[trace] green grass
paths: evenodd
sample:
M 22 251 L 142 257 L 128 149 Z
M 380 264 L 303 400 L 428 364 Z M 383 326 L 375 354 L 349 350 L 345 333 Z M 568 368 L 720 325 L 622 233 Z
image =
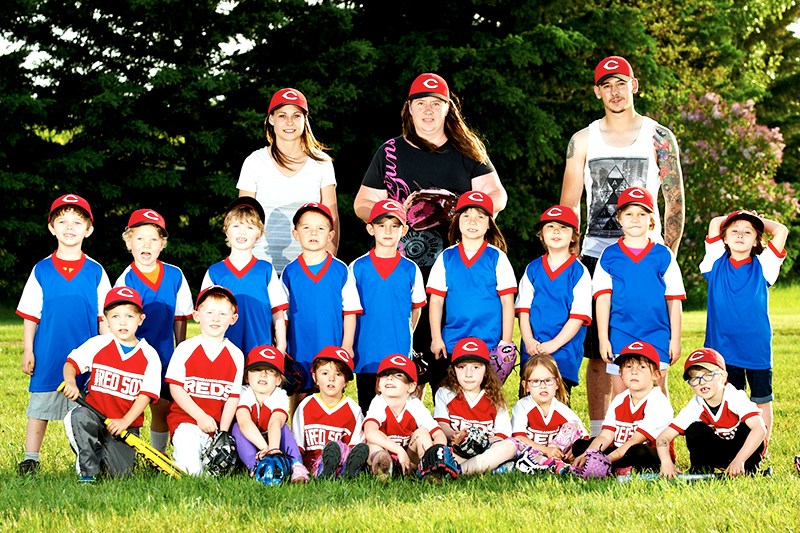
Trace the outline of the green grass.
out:
M 800 481 L 790 462 L 800 450 L 800 432 L 794 421 L 800 419 L 800 386 L 795 377 L 800 361 L 800 287 L 780 287 L 771 293 L 771 314 L 775 331 L 775 426 L 769 452 L 775 475 L 769 478 L 742 478 L 695 482 L 640 481 L 624 484 L 604 480 L 587 482 L 568 477 L 511 475 L 464 478 L 438 486 L 402 478 L 385 485 L 366 477 L 348 483 L 325 481 L 302 486 L 264 487 L 243 476 L 226 479 L 172 479 L 152 473 L 143 466 L 135 477 L 125 480 L 106 480 L 94 486 L 77 485 L 73 459 L 61 423 L 51 423 L 43 448 L 41 475 L 27 479 L 16 476 L 15 467 L 23 452 L 27 379 L 19 369 L 21 353 L 21 322 L 5 310 L 0 310 L 0 374 L 4 385 L 0 397 L 0 531 L 76 530 L 201 531 L 237 528 L 296 531 L 409 530 L 443 531 L 594 530 L 612 527 L 617 530 L 724 531 L 795 530 L 800 522 L 796 509 L 800 503 Z M 701 310 L 683 314 L 683 355 L 702 345 L 705 317 Z M 670 372 L 670 397 L 677 412 L 687 401 L 691 391 L 681 380 L 681 368 L 675 367 Z M 581 386 L 574 391 L 573 402 L 576 412 L 586 420 L 585 389 Z M 513 373 L 504 391 L 513 404 L 518 377 Z M 677 447 L 680 466 L 688 466 L 688 458 L 681 438 Z M 197 325 L 191 325 L 189 335 L 197 334 Z

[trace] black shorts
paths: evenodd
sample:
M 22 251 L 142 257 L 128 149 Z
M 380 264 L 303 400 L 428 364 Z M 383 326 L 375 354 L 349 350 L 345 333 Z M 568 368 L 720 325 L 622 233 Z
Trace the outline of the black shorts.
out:
M 591 324 L 587 326 L 587 330 L 584 342 L 584 358 L 589 359 L 601 359 L 599 352 L 599 341 L 596 318 L 596 302 L 593 296 L 591 305 L 592 319 Z M 587 256 L 581 256 L 580 260 L 586 267 L 592 277 L 593 275 L 599 258 Z

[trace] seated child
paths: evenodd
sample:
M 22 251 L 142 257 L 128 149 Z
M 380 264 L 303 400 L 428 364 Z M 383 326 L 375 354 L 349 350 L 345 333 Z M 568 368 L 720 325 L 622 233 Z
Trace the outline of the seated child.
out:
M 660 462 L 654 447 L 655 439 L 668 425 L 673 418 L 674 412 L 667 398 L 658 386 L 661 376 L 659 352 L 651 345 L 642 341 L 634 341 L 621 349 L 620 354 L 613 362 L 620 367 L 619 373 L 626 389 L 613 399 L 606 414 L 601 433 L 590 442 L 582 439 L 574 443 L 571 454 L 575 457 L 571 464 L 575 467 L 584 466 L 586 448 L 598 449 L 607 455 L 615 472 L 619 474 L 628 474 L 633 468 L 637 471 L 658 471 Z
M 201 475 L 204 470 L 201 458 L 203 450 L 217 431 L 229 431 L 237 409 L 241 390 L 244 361 L 243 353 L 224 336 L 228 328 L 237 318 L 236 298 L 228 289 L 220 286 L 212 286 L 200 292 L 195 305 L 194 318 L 200 325 L 200 334 L 177 345 L 164 378 L 169 385 L 173 399 L 167 419 L 174 449 L 174 463 L 191 475 Z
M 377 395 L 372 401 L 364 422 L 364 431 L 369 450 L 369 464 L 374 474 L 383 480 L 387 480 L 392 474 L 396 465 L 402 473 L 407 475 L 415 473 L 422 455 L 433 445 L 447 445 L 447 437 L 420 399 L 413 396 L 418 378 L 415 363 L 403 355 L 395 354 L 384 357 L 377 370 Z
M 161 363 L 157 352 L 144 339 L 138 340 L 136 336 L 137 329 L 145 319 L 141 297 L 133 288 L 122 286 L 113 289 L 107 294 L 104 305 L 104 317 L 110 333 L 93 337 L 71 352 L 63 368 L 64 387 L 63 394 L 70 400 L 76 400 L 81 393 L 76 383 L 76 375 L 91 371 L 85 400 L 108 419 L 97 416 L 91 409 L 79 406 L 68 412 L 64 420 L 67 437 L 77 456 L 76 467 L 81 482 L 94 482 L 97 475 L 104 472 L 112 476 L 129 475 L 135 463 L 135 450 L 120 440 L 113 438 L 125 430 L 137 436 L 144 420 L 143 412 L 147 405 L 157 400 L 161 385 Z
M 336 346 L 325 346 L 311 361 L 311 376 L 318 390 L 315 394 L 305 397 L 294 412 L 292 428 L 296 442 L 302 454 L 304 463 L 314 477 L 329 478 L 340 476 L 344 478 L 355 478 L 363 469 L 366 463 L 368 450 L 365 444 L 362 427 L 363 415 L 356 402 L 351 398 L 344 395 L 345 388 L 353 378 L 353 361 L 348 351 Z
M 456 461 L 460 464 L 463 474 L 484 473 L 514 459 L 518 448 L 511 438 L 511 423 L 500 381 L 495 371 L 490 365 L 489 349 L 483 341 L 475 337 L 468 337 L 457 342 L 451 355 L 452 361 L 436 395 L 434 403 L 434 417 L 454 449 Z M 477 455 L 461 452 L 459 446 L 465 440 L 469 428 L 479 429 L 488 436 L 489 446 L 484 452 Z
M 309 472 L 302 462 L 302 457 L 290 428 L 286 423 L 288 418 L 289 402 L 286 392 L 280 386 L 285 380 L 285 356 L 281 351 L 270 345 L 255 346 L 247 356 L 244 369 L 246 385 L 243 386 L 236 415 L 236 420 L 231 431 L 236 443 L 236 450 L 240 459 L 251 474 L 260 460 L 270 453 L 283 452 L 293 460 L 291 482 L 306 482 L 309 478 Z
M 663 476 L 671 478 L 678 474 L 669 452 L 669 444 L 680 434 L 685 434 L 691 464 L 690 473 L 708 473 L 717 468 L 723 469 L 726 474 L 734 476 L 744 473 L 752 474 L 757 471 L 765 448 L 766 427 L 758 406 L 747 397 L 746 393 L 727 382 L 726 364 L 723 358 L 717 351 L 710 348 L 702 348 L 691 353 L 685 363 L 684 378 L 692 388 L 695 395 L 666 429 L 655 439 Z
M 515 404 L 512 413 L 512 435 L 525 447 L 517 461 L 517 468 L 526 473 L 532 473 L 543 470 L 550 470 L 557 473 L 565 473 L 566 467 L 565 460 L 575 442 L 588 435 L 579 417 L 565 403 L 567 392 L 557 364 L 552 356 L 535 354 L 528 359 L 522 371 L 521 379 L 526 395 Z

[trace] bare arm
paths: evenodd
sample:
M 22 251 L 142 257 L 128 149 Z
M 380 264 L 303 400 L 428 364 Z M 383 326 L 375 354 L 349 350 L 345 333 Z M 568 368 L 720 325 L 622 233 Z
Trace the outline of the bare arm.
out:
M 352 357 L 354 352 L 353 348 L 355 331 L 357 322 L 357 315 L 353 313 L 344 314 L 343 321 L 343 333 L 342 348 L 346 350 Z
M 495 216 L 505 208 L 507 204 L 507 194 L 496 172 L 492 172 L 472 179 L 471 182 L 472 190 L 480 191 L 490 196 L 493 202 L 494 212 Z
M 558 334 L 551 340 L 540 343 L 538 347 L 538 353 L 542 355 L 551 355 L 557 351 L 574 337 L 580 330 L 583 325 L 583 320 L 575 318 L 569 318 Z
M 286 353 L 287 341 L 287 337 L 286 322 L 284 318 L 284 311 L 282 310 L 273 313 L 272 318 L 275 334 L 273 340 L 275 347 L 282 352 Z
M 766 429 L 764 421 L 761 416 L 752 416 L 745 421 L 746 425 L 750 428 L 750 432 L 741 448 L 725 471 L 726 474 L 734 476 L 745 473 L 744 467 L 745 462 L 756 450 L 760 444 L 764 441 L 766 434 Z
M 269 450 L 269 446 L 267 442 L 252 419 L 249 410 L 243 408 L 241 409 L 237 409 L 235 417 L 241 432 L 257 449 L 259 454 L 267 455 L 265 453 Z M 258 457 L 258 453 L 256 458 L 260 459 L 264 457 Z M 252 465 L 246 465 L 249 467 Z
M 180 344 L 182 342 L 186 339 L 187 325 L 187 320 L 175 320 L 173 323 L 173 330 L 176 344 Z
M 597 296 L 596 301 L 596 314 L 595 319 L 597 323 L 599 352 L 600 354 L 607 363 L 613 363 L 614 353 L 609 338 L 609 330 L 610 308 L 611 295 L 608 293 L 604 293 Z
M 333 217 L 333 225 L 334 233 L 332 241 L 328 243 L 327 249 L 331 254 L 335 256 L 337 252 L 340 240 L 340 222 L 338 212 L 336 189 L 335 185 L 328 185 L 320 189 L 320 202 L 324 205 L 329 208 Z
M 233 422 L 236 411 L 238 407 L 238 398 L 230 397 L 226 401 L 221 415 L 219 427 L 220 431 L 229 431 Z
M 110 419 L 107 424 L 107 430 L 112 436 L 116 436 L 129 427 L 151 402 L 151 398 L 144 394 L 139 394 L 127 412 L 122 418 L 114 419 Z
M 779 251 L 783 251 L 789 233 L 788 228 L 784 225 L 766 218 L 762 218 L 765 227 L 764 232 L 771 235 L 771 243 L 774 248 Z
M 377 189 L 361 185 L 354 200 L 354 209 L 355 213 L 360 219 L 366 223 L 369 219 L 369 215 L 373 205 L 377 202 L 388 198 L 388 192 L 384 189 Z
M 512 342 L 512 338 L 514 330 L 514 320 L 515 316 L 514 299 L 514 294 L 505 294 L 500 297 L 501 301 L 502 319 L 502 336 L 501 340 L 508 343 Z
M 682 172 L 680 164 L 678 144 L 672 132 L 659 124 L 655 129 L 653 139 L 655 152 L 661 183 L 661 187 L 665 202 L 664 225 L 664 242 L 677 255 L 678 250 L 683 233 L 685 216 L 684 187 Z
M 412 309 L 410 318 L 412 331 L 415 330 L 417 325 L 420 318 L 422 309 L 418 307 L 419 308 L 416 308 Z
M 442 338 L 442 323 L 444 304 L 444 297 L 435 294 L 431 294 L 429 300 L 429 318 L 431 334 L 431 351 L 437 359 L 447 356 L 445 343 Z
M 576 214 L 580 224 L 580 203 L 584 190 L 584 167 L 586 162 L 586 158 L 588 138 L 588 128 L 578 132 L 571 138 L 567 147 L 565 169 L 562 184 L 560 204 L 571 207 Z
M 666 302 L 667 306 L 671 332 L 669 346 L 669 352 L 670 364 L 673 364 L 680 359 L 681 351 L 681 335 L 682 313 L 682 300 L 671 299 Z
M 196 421 L 198 428 L 207 433 L 212 433 L 216 431 L 218 427 L 216 421 L 199 407 L 188 393 L 182 386 L 174 384 L 169 384 L 170 392 L 174 400 L 183 410 Z
M 530 322 L 530 312 L 520 312 L 518 315 L 519 328 L 521 336 L 521 339 L 525 347 L 525 350 L 528 355 L 534 355 L 536 352 L 537 342 L 535 339 Z
M 660 470 L 661 475 L 668 478 L 673 478 L 677 473 L 675 465 L 672 460 L 669 450 L 669 444 L 679 435 L 678 431 L 671 427 L 667 427 L 656 439 L 656 448 L 661 465 Z
M 21 368 L 24 373 L 32 377 L 35 364 L 35 355 L 33 351 L 33 343 L 38 324 L 31 320 L 23 319 L 23 355 L 21 364 Z

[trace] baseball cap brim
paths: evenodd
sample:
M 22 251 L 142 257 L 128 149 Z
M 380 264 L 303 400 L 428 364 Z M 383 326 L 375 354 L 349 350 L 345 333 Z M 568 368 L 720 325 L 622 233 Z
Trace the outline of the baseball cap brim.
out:
M 685 380 L 689 379 L 689 372 L 692 368 L 696 367 L 700 367 L 709 371 L 714 372 L 723 371 L 723 369 L 717 365 L 713 363 L 709 362 L 700 362 L 693 364 L 688 368 L 684 371 L 683 378 Z
M 600 78 L 594 85 L 600 85 L 604 82 L 610 78 L 617 78 L 625 82 L 627 82 L 633 79 L 632 77 L 623 74 L 617 73 L 610 73 L 612 74 L 607 74 Z
M 134 306 L 142 313 L 144 312 L 143 307 L 134 301 L 130 299 L 122 298 L 116 298 L 118 299 L 113 299 L 105 303 L 103 310 L 105 312 L 114 307 L 125 304 Z
M 241 206 L 252 208 L 257 214 L 263 224 L 267 223 L 264 209 L 260 202 L 253 197 L 245 196 L 241 196 L 233 200 L 227 207 L 225 215 L 235 208 Z
M 751 213 L 744 211 L 739 211 L 731 214 L 726 218 L 722 226 L 722 230 L 726 228 L 736 220 L 746 220 L 752 224 L 754 228 L 762 232 L 764 231 L 764 225 L 763 220 L 756 216 Z

